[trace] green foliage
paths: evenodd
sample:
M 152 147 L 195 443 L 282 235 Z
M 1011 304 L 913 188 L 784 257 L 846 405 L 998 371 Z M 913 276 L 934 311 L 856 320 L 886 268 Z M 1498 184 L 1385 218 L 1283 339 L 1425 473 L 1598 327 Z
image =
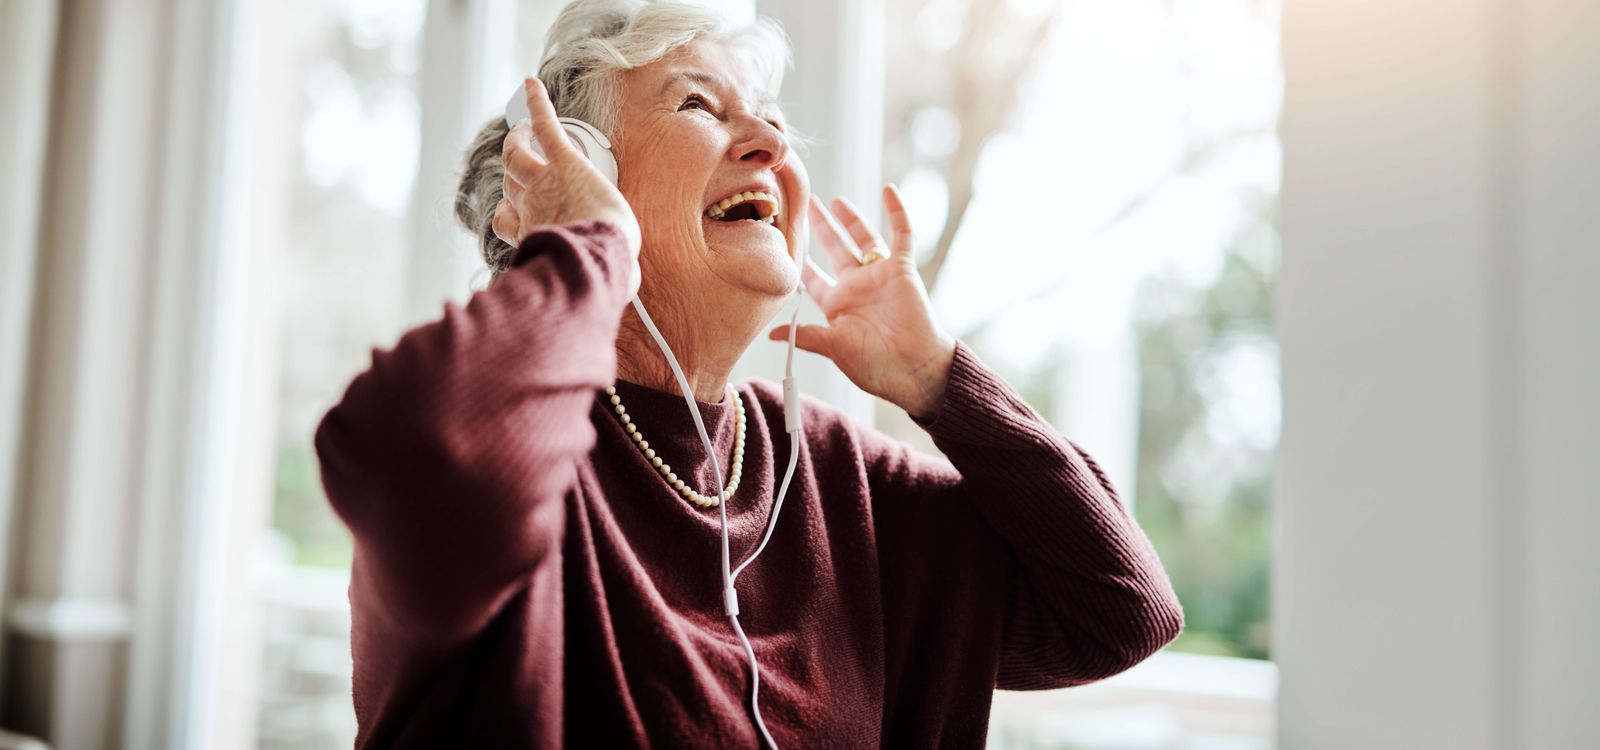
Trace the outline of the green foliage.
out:
M 1137 329 L 1141 377 L 1137 517 L 1158 551 L 1186 611 L 1186 631 L 1174 646 L 1175 650 L 1268 659 L 1272 446 L 1251 445 L 1219 438 L 1207 423 L 1231 405 L 1207 390 L 1205 372 L 1242 339 L 1267 345 L 1277 360 L 1271 337 L 1272 278 L 1268 252 L 1259 252 L 1264 242 L 1270 248 L 1270 228 L 1264 221 L 1239 235 L 1214 283 L 1193 289 L 1172 278 L 1156 278 L 1140 289 Z M 1249 394 L 1259 408 L 1278 409 L 1278 398 L 1276 392 Z
M 352 559 L 352 547 L 348 532 L 332 511 L 322 491 L 315 454 L 306 441 L 285 441 L 280 445 L 276 470 L 276 484 L 273 525 L 293 541 L 294 551 L 293 564 L 348 570 Z

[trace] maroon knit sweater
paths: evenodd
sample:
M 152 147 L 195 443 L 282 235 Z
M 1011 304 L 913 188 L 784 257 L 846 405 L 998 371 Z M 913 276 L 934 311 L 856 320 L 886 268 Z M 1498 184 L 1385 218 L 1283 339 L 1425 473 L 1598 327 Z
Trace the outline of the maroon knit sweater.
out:
M 616 377 L 614 342 L 627 299 L 626 246 L 613 226 L 589 222 L 533 233 L 498 283 L 378 352 L 319 426 L 315 442 L 329 499 L 356 539 L 351 588 L 357 747 L 756 747 L 746 657 L 722 612 L 718 513 L 684 502 L 641 454 L 601 396 Z M 1183 614 L 1154 550 L 1090 457 L 1060 435 L 959 342 L 942 405 L 926 429 L 949 461 L 921 454 L 808 396 L 800 461 L 770 546 L 738 580 L 741 620 L 761 665 L 760 709 L 782 747 L 983 747 L 993 689 L 1050 689 L 1082 684 L 1126 670 L 1177 637 Z M 735 384 L 748 410 L 743 478 L 727 509 L 735 564 L 760 540 L 789 454 L 779 386 L 751 378 Z M 710 466 L 680 394 L 616 380 L 623 403 L 654 449 L 701 492 L 715 494 Z M 733 445 L 734 408 L 728 399 L 698 405 L 727 469 Z

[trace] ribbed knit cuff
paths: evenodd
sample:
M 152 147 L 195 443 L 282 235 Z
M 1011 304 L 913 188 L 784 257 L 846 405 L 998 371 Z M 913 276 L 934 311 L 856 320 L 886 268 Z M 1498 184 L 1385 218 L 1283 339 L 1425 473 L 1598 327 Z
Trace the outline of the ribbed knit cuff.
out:
M 516 250 L 509 265 L 510 269 L 520 267 L 553 248 L 562 245 L 585 250 L 592 254 L 609 282 L 618 286 L 627 284 L 627 269 L 630 261 L 626 238 L 620 227 L 610 221 L 593 220 L 541 227 L 530 233 Z
M 1029 422 L 1040 423 L 1044 421 L 1006 381 L 985 364 L 965 342 L 958 339 L 945 391 L 934 419 L 925 421 L 911 415 L 913 421 L 927 431 L 936 440 L 954 440 L 962 442 L 998 442 L 1016 434 L 1015 427 Z

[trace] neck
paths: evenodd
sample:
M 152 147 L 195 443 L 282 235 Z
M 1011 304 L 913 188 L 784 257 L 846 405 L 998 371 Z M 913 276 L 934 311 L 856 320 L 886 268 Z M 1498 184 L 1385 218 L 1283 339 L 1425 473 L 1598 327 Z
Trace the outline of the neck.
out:
M 692 305 L 705 300 L 679 297 L 657 298 L 653 296 L 641 296 L 649 315 L 671 348 L 697 400 L 708 403 L 719 403 L 724 399 L 727 380 L 736 362 L 783 302 L 783 298 L 742 301 L 744 305 L 727 305 L 718 310 L 698 309 Z M 665 356 L 631 304 L 625 310 L 616 344 L 617 378 L 663 391 L 680 393 L 681 389 Z M 729 310 L 740 310 L 743 314 L 733 313 Z

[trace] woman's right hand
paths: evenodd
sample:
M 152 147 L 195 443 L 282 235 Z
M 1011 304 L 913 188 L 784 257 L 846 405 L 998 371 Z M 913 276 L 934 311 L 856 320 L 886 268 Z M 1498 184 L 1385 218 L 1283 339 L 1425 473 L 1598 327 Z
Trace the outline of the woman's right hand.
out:
M 641 232 L 636 218 L 623 196 L 574 146 L 563 131 L 542 82 L 530 77 L 524 80 L 530 118 L 512 128 L 505 139 L 502 156 L 505 165 L 504 198 L 497 204 L 492 226 L 496 236 L 514 247 L 540 226 L 595 220 L 610 222 L 621 229 L 630 250 L 630 295 L 637 293 L 641 280 L 638 258 L 641 244 Z M 546 159 L 530 146 L 535 137 Z

